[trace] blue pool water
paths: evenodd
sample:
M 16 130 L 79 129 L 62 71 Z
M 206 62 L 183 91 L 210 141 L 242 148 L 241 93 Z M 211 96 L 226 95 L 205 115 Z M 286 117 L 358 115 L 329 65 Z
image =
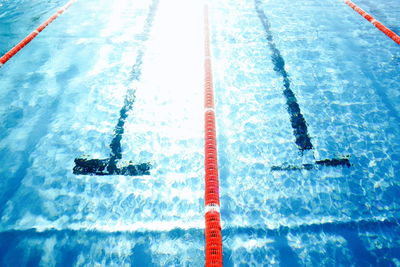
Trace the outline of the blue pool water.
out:
M 0 70 L 0 266 L 204 266 L 203 91 L 203 1 L 156 0 L 78 1 Z M 209 2 L 217 117 L 224 266 L 400 266 L 400 47 L 340 0 L 219 0 Z M 65 1 L 0 0 L 0 55 L 4 53 L 63 5 Z M 76 158 L 108 159 L 116 152 L 110 146 L 118 137 L 115 130 L 122 117 L 124 122 L 121 135 L 119 168 L 128 163 L 151 163 L 150 175 L 136 176 L 114 175 L 96 176 L 72 174 Z M 398 0 L 387 1 L 357 0 L 357 4 L 396 32 L 400 31 L 400 6 Z M 327 167 L 317 161 L 348 158 L 351 166 Z M 132 102 L 132 109 L 120 113 L 127 100 Z M 279 165 L 283 170 L 272 170 Z

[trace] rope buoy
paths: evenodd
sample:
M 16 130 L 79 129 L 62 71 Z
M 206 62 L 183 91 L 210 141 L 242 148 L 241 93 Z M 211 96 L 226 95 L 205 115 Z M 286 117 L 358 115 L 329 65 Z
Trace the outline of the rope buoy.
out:
M 206 4 L 204 9 L 205 25 L 205 82 L 204 86 L 205 102 L 204 108 L 205 116 L 205 196 L 205 236 L 206 246 L 205 250 L 206 258 L 206 266 L 222 266 L 222 240 L 220 216 L 219 184 L 218 175 L 217 145 L 216 138 L 216 130 L 214 102 L 214 95 L 212 75 L 211 60 L 210 37 L 209 30 L 208 7 Z
M 36 29 L 32 32 L 20 42 L 9 51 L 0 58 L 0 67 L 3 65 L 16 54 L 24 47 L 30 42 L 42 31 L 59 16 L 67 10 L 76 0 L 71 0 L 53 15 L 49 18 Z
M 400 36 L 399 36 L 380 22 L 377 20 L 372 16 L 359 7 L 351 1 L 349 0 L 345 0 L 345 3 L 362 16 L 367 20 L 372 23 L 372 24 L 386 35 L 396 42 L 396 43 L 400 45 Z

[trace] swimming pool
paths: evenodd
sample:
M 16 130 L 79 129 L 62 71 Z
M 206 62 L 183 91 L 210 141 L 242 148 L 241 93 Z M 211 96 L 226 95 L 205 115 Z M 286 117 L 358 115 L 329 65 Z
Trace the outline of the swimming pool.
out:
M 0 258 L 2 266 L 204 266 L 203 59 L 203 2 L 181 0 L 99 1 L 78 1 L 0 70 L 0 187 Z M 400 47 L 341 1 L 239 0 L 222 0 L 209 2 L 212 52 L 216 106 L 224 266 L 400 266 L 399 220 L 400 194 L 400 116 Z M 66 1 L 17 1 L 0 1 L 0 55 L 6 52 L 58 9 Z M 122 162 L 151 163 L 150 175 L 77 175 L 73 173 L 76 158 L 106 159 L 119 152 Z M 400 9 L 397 0 L 376 3 L 371 0 L 357 0 L 357 4 L 399 34 Z M 328 166 L 316 163 L 335 159 L 348 159 L 351 165 Z M 115 127 L 122 119 L 124 130 L 118 135 Z M 121 150 L 109 146 L 120 142 Z

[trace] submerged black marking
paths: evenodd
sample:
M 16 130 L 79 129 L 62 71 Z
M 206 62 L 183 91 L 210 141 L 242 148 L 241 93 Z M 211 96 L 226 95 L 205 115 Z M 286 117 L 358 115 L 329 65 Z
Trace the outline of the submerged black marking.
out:
M 320 166 L 331 167 L 349 167 L 352 165 L 351 164 L 348 157 L 342 157 L 344 158 L 339 158 L 320 160 L 317 161 L 313 164 L 292 165 L 288 165 L 274 166 L 271 167 L 271 171 L 288 171 L 305 170 L 309 170 L 316 169 Z
M 332 167 L 339 166 L 343 166 L 350 167 L 351 165 L 349 160 L 348 157 L 344 157 L 346 158 L 332 159 L 328 159 L 316 161 L 317 166 L 318 165 L 325 166 L 334 166 Z
M 110 158 L 108 163 L 107 170 L 110 173 L 118 173 L 118 169 L 116 165 L 118 160 L 122 159 L 122 153 L 121 142 L 124 131 L 124 127 L 125 121 L 128 116 L 128 112 L 132 109 L 134 101 L 134 96 L 133 92 L 130 88 L 125 96 L 124 105 L 120 111 L 120 116 L 117 124 L 114 131 L 114 137 L 111 142 L 110 146 L 111 150 Z
M 281 75 L 283 80 L 283 84 L 284 88 L 283 93 L 286 99 L 287 108 L 290 116 L 290 119 L 296 141 L 295 142 L 301 151 L 314 149 L 311 141 L 311 139 L 308 134 L 307 124 L 301 112 L 300 107 L 298 103 L 294 93 L 291 89 L 290 81 L 289 76 L 285 68 L 285 62 L 279 50 L 276 46 L 273 39 L 272 33 L 270 29 L 270 24 L 268 19 L 260 7 L 260 0 L 255 0 L 255 7 L 259 18 L 264 28 L 269 47 L 272 53 L 271 59 L 274 66 L 274 71 Z
M 85 156 L 75 159 L 75 166 L 73 169 L 73 174 L 81 174 L 85 175 L 89 174 L 94 175 L 125 175 L 129 176 L 144 175 L 150 174 L 151 163 L 134 164 L 130 162 L 124 166 L 118 167 L 118 163 L 122 158 L 122 153 L 121 142 L 124 132 L 124 124 L 128 116 L 128 112 L 132 109 L 135 98 L 135 88 L 128 88 L 124 101 L 124 105 L 120 111 L 120 116 L 114 131 L 114 136 L 110 145 L 111 151 L 110 158 L 104 159 L 91 159 Z M 160 0 L 153 0 L 151 5 L 149 11 L 142 34 L 140 36 L 144 44 L 149 38 L 159 1 Z M 139 50 L 133 67 L 131 73 L 130 81 L 139 81 L 141 74 L 141 69 L 146 46 L 142 46 Z
M 81 157 L 82 158 L 76 158 L 74 162 L 75 162 L 76 166 L 74 168 L 74 174 L 78 174 L 109 175 L 125 175 L 129 176 L 146 175 L 150 174 L 149 169 L 150 171 L 151 165 L 148 163 L 137 164 L 135 165 L 130 162 L 125 166 L 118 168 L 114 165 L 116 167 L 110 171 L 110 164 L 111 158 L 103 159 L 89 159 Z

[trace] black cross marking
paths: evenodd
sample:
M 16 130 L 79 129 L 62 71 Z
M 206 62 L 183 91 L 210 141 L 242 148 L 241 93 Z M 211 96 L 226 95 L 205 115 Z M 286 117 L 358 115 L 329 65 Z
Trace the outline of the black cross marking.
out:
M 120 111 L 120 116 L 117 124 L 114 130 L 114 136 L 110 144 L 111 152 L 110 157 L 105 159 L 91 159 L 85 156 L 74 159 L 75 164 L 73 171 L 74 174 L 93 175 L 124 175 L 128 176 L 149 175 L 150 173 L 151 164 L 149 163 L 133 164 L 131 161 L 124 166 L 118 166 L 119 160 L 122 160 L 122 153 L 121 142 L 124 131 L 124 124 L 128 116 L 128 112 L 132 109 L 135 98 L 135 90 L 130 87 L 127 91 L 124 101 L 124 105 Z M 159 0 L 153 0 L 146 19 L 144 29 L 141 38 L 144 43 L 148 40 L 158 5 Z M 145 50 L 145 46 L 143 45 L 139 50 L 131 74 L 131 81 L 137 81 L 140 79 L 142 62 Z
M 283 89 L 283 94 L 286 100 L 287 109 L 290 116 L 291 125 L 293 129 L 293 133 L 296 139 L 295 142 L 302 154 L 306 150 L 312 150 L 313 146 L 308 132 L 306 120 L 301 112 L 301 110 L 294 93 L 291 88 L 289 76 L 285 68 L 285 62 L 279 50 L 276 46 L 274 42 L 269 21 L 262 9 L 260 8 L 261 0 L 255 0 L 255 7 L 256 11 L 265 31 L 268 44 L 271 51 L 272 52 L 271 59 L 274 66 L 274 71 L 282 77 L 284 90 Z M 318 166 L 345 166 L 350 167 L 351 165 L 347 156 L 342 158 L 319 160 L 312 164 L 304 164 L 300 166 L 285 165 L 281 166 L 273 166 L 270 170 L 299 170 L 301 169 L 310 170 Z

